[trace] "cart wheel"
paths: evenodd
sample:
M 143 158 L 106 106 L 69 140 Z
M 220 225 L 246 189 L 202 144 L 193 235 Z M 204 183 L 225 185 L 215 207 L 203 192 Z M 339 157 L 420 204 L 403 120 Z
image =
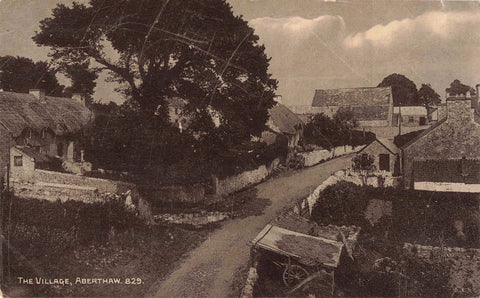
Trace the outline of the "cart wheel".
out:
M 289 265 L 291 266 L 287 266 L 283 273 L 283 278 L 284 284 L 288 287 L 293 287 L 295 286 L 306 278 L 310 275 L 308 271 L 302 267 L 298 265 Z

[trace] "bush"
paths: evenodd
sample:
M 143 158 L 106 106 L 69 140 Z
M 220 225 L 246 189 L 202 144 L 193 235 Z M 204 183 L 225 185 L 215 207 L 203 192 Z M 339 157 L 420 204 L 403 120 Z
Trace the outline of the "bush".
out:
M 400 242 L 407 242 L 438 246 L 442 243 L 448 246 L 470 246 L 477 247 L 480 228 L 480 214 L 476 211 L 478 204 L 473 194 L 443 193 L 386 188 L 375 188 L 368 186 L 360 186 L 343 181 L 328 187 L 322 192 L 312 211 L 312 219 L 320 224 L 355 225 L 361 226 L 363 231 L 370 235 L 382 238 L 387 234 L 389 241 Z M 388 201 L 392 201 L 392 216 L 383 218 L 373 227 L 363 218 L 368 202 L 373 199 Z M 466 243 L 457 238 L 453 222 L 460 219 L 464 221 L 464 230 L 466 237 Z
M 366 222 L 364 215 L 365 210 L 369 201 L 366 195 L 365 189 L 359 187 L 352 183 L 342 181 L 334 185 L 329 186 L 321 193 L 319 198 L 312 211 L 311 219 L 320 224 L 351 225 L 365 226 Z
M 122 232 L 143 225 L 134 212 L 125 209 L 123 198 L 113 197 L 107 198 L 105 202 L 101 202 L 89 204 L 74 201 L 60 202 L 62 201 L 50 202 L 45 200 L 27 199 L 18 198 L 7 194 L 2 201 L 2 226 L 4 231 L 8 231 L 16 236 L 18 240 L 22 239 L 34 243 L 39 242 L 44 245 L 51 244 L 65 243 L 65 246 L 79 242 L 84 243 L 94 241 L 103 241 L 108 240 L 108 236 L 111 230 Z

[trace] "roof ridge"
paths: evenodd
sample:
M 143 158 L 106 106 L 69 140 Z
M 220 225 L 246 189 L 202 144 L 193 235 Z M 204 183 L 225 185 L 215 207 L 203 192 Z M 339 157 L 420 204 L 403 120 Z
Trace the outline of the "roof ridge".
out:
M 338 88 L 320 89 L 315 89 L 315 91 L 335 90 L 339 90 L 356 89 L 388 89 L 390 88 L 391 90 L 391 86 L 379 87 L 373 87 L 367 86 L 369 87 L 350 87 Z

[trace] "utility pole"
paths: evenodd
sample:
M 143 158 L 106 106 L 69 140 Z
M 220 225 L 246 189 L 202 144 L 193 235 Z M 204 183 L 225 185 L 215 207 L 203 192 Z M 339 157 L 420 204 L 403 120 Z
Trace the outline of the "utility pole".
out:
M 402 105 L 400 101 L 399 104 L 399 112 L 398 121 L 399 131 L 398 135 L 401 135 L 401 125 L 403 120 L 402 118 L 401 109 L 401 105 Z

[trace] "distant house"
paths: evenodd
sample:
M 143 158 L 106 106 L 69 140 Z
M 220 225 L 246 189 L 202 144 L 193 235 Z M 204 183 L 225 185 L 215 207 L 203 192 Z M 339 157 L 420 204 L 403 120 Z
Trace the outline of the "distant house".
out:
M 397 127 L 400 123 L 403 126 L 424 126 L 428 125 L 429 119 L 426 107 L 422 106 L 403 106 L 399 107 L 394 107 L 393 114 L 394 112 L 393 119 L 393 125 Z
M 385 171 L 395 173 L 399 173 L 399 154 L 400 150 L 391 140 L 382 138 L 376 138 L 375 140 L 360 150 L 357 154 L 366 154 L 370 155 L 374 157 L 374 164 L 377 170 Z
M 32 150 L 39 154 L 48 157 L 57 157 L 67 162 L 74 162 L 82 159 L 82 154 L 78 142 L 81 135 L 93 119 L 93 113 L 85 107 L 85 103 L 83 97 L 77 94 L 70 98 L 63 98 L 46 96 L 44 90 L 31 90 L 29 94 L 9 92 L 0 92 L 0 177 L 4 177 L 10 160 L 10 149 L 15 146 L 21 146 L 19 150 L 27 150 L 33 154 Z M 15 165 L 15 158 L 11 161 Z M 21 162 L 18 157 L 16 161 Z
M 296 147 L 303 134 L 304 122 L 294 113 L 284 105 L 280 103 L 276 103 L 273 107 L 268 110 L 269 118 L 266 124 L 267 128 L 261 135 L 261 140 L 269 145 L 275 143 L 279 137 L 286 137 L 288 143 L 288 147 L 292 148 Z
M 480 188 L 471 185 L 480 185 L 480 177 L 477 170 L 477 165 L 480 158 L 480 120 L 475 110 L 472 106 L 472 97 L 462 96 L 449 96 L 446 101 L 446 107 L 445 116 L 435 124 L 402 147 L 402 169 L 405 187 L 420 190 L 453 191 L 480 192 Z

